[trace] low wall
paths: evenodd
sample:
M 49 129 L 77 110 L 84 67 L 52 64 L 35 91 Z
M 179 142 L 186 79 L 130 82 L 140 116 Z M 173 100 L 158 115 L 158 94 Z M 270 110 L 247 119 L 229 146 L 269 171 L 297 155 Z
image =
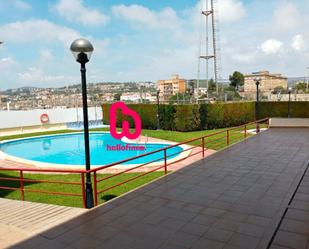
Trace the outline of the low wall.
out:
M 34 126 L 41 126 L 40 116 L 45 112 L 49 117 L 49 125 L 60 124 L 74 122 L 78 122 L 83 121 L 83 115 L 82 108 L 70 108 L 66 109 L 59 108 L 55 109 L 43 109 L 24 111 L 0 111 L 0 129 L 16 128 Z M 92 107 L 88 108 L 88 112 L 89 120 L 102 120 L 102 111 L 101 107 Z
M 63 130 L 67 129 L 67 127 L 66 123 L 58 124 L 51 124 L 41 125 L 29 126 L 10 128 L 0 129 L 0 137 L 3 136 L 17 135 L 30 133 L 43 132 L 50 131 Z
M 275 127 L 279 128 L 280 127 L 302 127 L 309 128 L 309 118 L 271 118 L 269 124 L 269 126 L 275 128 Z

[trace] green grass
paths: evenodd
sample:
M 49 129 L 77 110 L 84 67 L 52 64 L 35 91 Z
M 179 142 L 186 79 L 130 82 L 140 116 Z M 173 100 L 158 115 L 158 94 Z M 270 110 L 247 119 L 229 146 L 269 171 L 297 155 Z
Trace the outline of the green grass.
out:
M 143 130 L 142 133 L 143 135 L 155 138 L 167 140 L 175 142 L 181 142 L 190 140 L 204 136 L 207 136 L 222 131 L 222 133 L 210 136 L 205 139 L 205 146 L 210 149 L 217 150 L 224 149 L 227 145 L 227 133 L 225 132 L 226 128 L 222 129 L 208 130 L 201 131 L 185 132 L 170 131 L 156 130 Z M 244 132 L 243 134 L 244 128 L 242 127 L 237 129 L 230 131 L 230 145 L 238 142 L 244 139 Z M 195 141 L 188 143 L 188 144 L 196 146 L 201 146 L 203 140 L 199 140 Z M 256 127 L 253 125 L 249 125 L 246 129 L 252 129 Z M 259 127 L 266 127 L 264 124 Z M 248 137 L 253 135 L 247 134 Z
M 27 190 L 39 190 L 81 194 L 81 186 L 75 185 L 54 184 L 27 182 L 25 185 L 25 200 L 35 202 L 56 204 L 60 205 L 76 207 L 82 207 L 82 197 L 75 197 L 27 192 Z M 189 140 L 225 130 L 226 129 L 219 129 L 215 130 L 210 130 L 190 132 L 183 132 L 156 130 L 143 130 L 142 134 L 151 137 L 177 142 L 182 142 L 186 140 Z M 102 203 L 127 192 L 153 180 L 163 175 L 163 172 L 154 172 L 135 180 L 100 194 L 98 199 L 100 204 Z M 37 180 L 44 180 L 70 182 L 80 182 L 81 178 L 80 175 L 74 174 L 60 174 L 56 175 L 52 174 L 25 174 L 24 177 L 28 179 Z M 227 147 L 226 132 L 214 135 L 205 139 L 206 147 L 215 150 L 220 150 Z M 98 184 L 98 190 L 104 189 L 134 177 L 143 173 L 127 173 L 109 179 Z M 4 140 L 21 138 L 45 135 L 58 134 L 78 131 L 66 130 L 62 130 L 58 131 L 52 131 L 0 137 L 0 141 Z M 21 194 L 19 190 L 0 190 L 0 197 L 21 200 Z M 244 139 L 243 128 L 230 131 L 230 144 L 236 143 Z M 0 186 L 3 186 L 19 188 L 19 181 L 14 181 L 0 180 Z M 4 171 L 0 171 L 0 177 L 19 177 L 18 173 Z M 191 145 L 200 146 L 201 144 L 201 140 L 190 143 Z M 107 129 L 92 129 L 92 131 L 101 131 Z M 97 176 L 100 178 L 108 175 L 101 174 Z M 248 129 L 255 128 L 252 124 Z
M 38 136 L 50 135 L 66 133 L 71 132 L 71 133 L 75 132 L 79 132 L 78 131 L 72 130 L 58 130 L 56 131 L 50 131 L 40 132 L 32 133 L 22 134 L 14 135 L 4 136 L 0 136 L 0 141 L 14 139 L 25 138 L 29 137 Z
M 53 195 L 43 193 L 27 192 L 27 190 L 35 190 L 70 193 L 81 195 L 81 185 L 70 185 L 46 183 L 25 182 L 25 200 L 28 201 L 53 204 L 76 207 L 83 207 L 82 202 L 82 197 L 71 196 Z M 123 194 L 155 179 L 162 176 L 165 172 L 153 172 L 133 181 L 107 191 L 98 195 L 98 202 L 103 203 L 107 201 Z M 24 174 L 25 179 L 38 180 L 60 181 L 67 182 L 80 182 L 82 177 L 78 174 L 67 174 L 69 175 L 60 174 L 56 175 L 52 174 Z M 128 173 L 126 174 L 120 175 L 98 183 L 98 190 L 104 189 L 134 177 L 143 173 Z M 1 180 L 1 186 L 19 188 L 19 176 L 16 172 L 1 171 L 0 177 L 16 177 L 18 181 Z M 18 200 L 21 200 L 21 194 L 20 190 L 0 190 L 0 197 Z M 101 174 L 97 176 L 100 178 L 110 175 L 106 174 Z

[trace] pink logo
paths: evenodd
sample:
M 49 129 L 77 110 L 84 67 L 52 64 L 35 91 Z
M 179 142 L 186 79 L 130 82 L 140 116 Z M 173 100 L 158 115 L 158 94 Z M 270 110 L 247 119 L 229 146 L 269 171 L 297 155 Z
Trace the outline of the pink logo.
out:
M 129 139 L 135 139 L 139 137 L 141 133 L 141 120 L 138 114 L 134 111 L 128 108 L 124 102 L 117 102 L 113 104 L 112 105 L 110 109 L 110 132 L 112 136 L 116 139 L 120 139 L 124 137 L 126 137 Z M 129 122 L 125 120 L 123 121 L 122 122 L 122 131 L 118 134 L 116 129 L 117 115 L 117 109 L 121 110 L 121 114 L 125 116 L 129 116 L 132 117 L 135 125 L 135 131 L 134 133 L 130 133 L 129 126 Z

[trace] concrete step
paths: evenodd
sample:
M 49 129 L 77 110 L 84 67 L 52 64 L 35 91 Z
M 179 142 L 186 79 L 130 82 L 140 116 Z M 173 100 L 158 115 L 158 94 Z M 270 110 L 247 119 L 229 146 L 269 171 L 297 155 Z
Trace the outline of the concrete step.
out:
M 0 198 L 0 248 L 8 248 L 12 245 L 35 235 L 43 232 L 53 227 L 57 226 L 74 218 L 86 212 L 86 209 L 67 207 L 47 204 L 19 201 Z
M 291 127 L 308 128 L 309 128 L 309 118 L 271 118 L 269 122 L 270 127 L 274 128 L 275 127 L 287 127 L 285 128 Z

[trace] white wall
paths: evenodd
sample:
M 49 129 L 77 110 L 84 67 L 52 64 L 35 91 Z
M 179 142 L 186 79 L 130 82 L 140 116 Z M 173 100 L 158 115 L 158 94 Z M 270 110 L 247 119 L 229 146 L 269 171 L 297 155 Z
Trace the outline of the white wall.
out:
M 309 94 L 296 94 L 296 96 L 293 92 L 291 95 L 291 100 L 294 101 L 309 101 Z M 289 95 L 287 94 L 281 94 L 281 101 L 288 101 L 289 99 Z M 278 99 L 277 95 L 272 94 L 271 97 L 271 101 L 277 101 Z
M 0 129 L 6 128 L 10 128 L 26 126 L 41 125 L 40 116 L 44 113 L 48 114 L 50 122 L 50 124 L 65 123 L 70 122 L 83 121 L 83 113 L 82 108 L 73 108 L 65 109 L 59 108 L 57 109 L 51 109 L 23 111 L 0 111 Z M 88 108 L 88 112 L 89 120 L 102 120 L 102 111 L 101 107 L 92 107 Z

